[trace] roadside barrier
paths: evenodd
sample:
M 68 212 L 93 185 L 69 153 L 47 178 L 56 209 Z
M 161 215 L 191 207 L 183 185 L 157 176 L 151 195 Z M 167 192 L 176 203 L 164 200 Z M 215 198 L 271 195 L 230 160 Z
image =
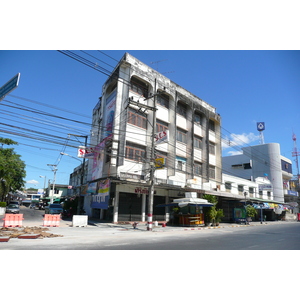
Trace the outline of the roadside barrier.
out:
M 3 227 L 22 227 L 23 214 L 5 214 L 5 218 L 2 220 L 4 220 Z
M 88 221 L 88 216 L 86 215 L 73 215 L 72 220 L 72 227 L 87 227 Z
M 53 215 L 49 214 L 45 214 L 44 217 L 43 221 L 43 226 L 55 227 L 59 227 L 60 218 L 60 214 Z

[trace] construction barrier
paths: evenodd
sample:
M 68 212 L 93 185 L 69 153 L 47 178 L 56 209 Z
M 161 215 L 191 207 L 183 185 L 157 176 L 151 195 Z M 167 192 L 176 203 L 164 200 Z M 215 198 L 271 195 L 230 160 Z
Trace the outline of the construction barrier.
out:
M 3 227 L 22 227 L 23 214 L 5 214 L 5 218 L 2 220 L 4 220 Z
M 44 217 L 43 221 L 43 226 L 55 227 L 59 227 L 60 218 L 61 218 L 60 214 L 50 215 L 52 214 L 45 214 Z
M 73 215 L 72 222 L 72 227 L 86 227 L 88 222 L 88 216 L 86 215 Z

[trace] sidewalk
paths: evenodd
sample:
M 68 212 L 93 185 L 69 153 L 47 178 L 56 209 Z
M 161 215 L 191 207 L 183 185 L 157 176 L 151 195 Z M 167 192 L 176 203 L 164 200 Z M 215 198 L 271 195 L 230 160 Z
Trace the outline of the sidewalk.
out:
M 249 225 L 233 223 L 220 223 L 219 226 L 206 226 L 202 225 L 198 226 L 189 226 L 171 225 L 167 225 L 165 228 L 161 225 L 156 226 L 152 225 L 152 231 L 172 231 L 195 230 L 206 230 L 222 228 L 231 227 L 240 227 L 259 226 L 263 226 L 277 224 L 286 224 L 291 222 L 283 221 L 268 221 L 264 222 L 257 221 L 249 223 Z M 93 219 L 89 219 L 88 223 L 92 226 L 97 226 L 98 228 L 107 229 L 111 228 L 115 229 L 124 230 L 128 230 L 147 231 L 147 222 L 139 222 L 135 230 L 133 227 L 132 222 L 121 222 L 116 224 L 112 223 L 107 223 L 99 220 Z

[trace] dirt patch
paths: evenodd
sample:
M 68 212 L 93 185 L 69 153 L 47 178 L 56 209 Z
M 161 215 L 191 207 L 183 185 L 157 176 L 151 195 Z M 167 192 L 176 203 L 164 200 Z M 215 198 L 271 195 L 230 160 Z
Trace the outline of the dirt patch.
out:
M 50 230 L 48 228 L 34 227 L 17 228 L 11 227 L 2 227 L 4 228 L 0 228 L 0 236 L 8 236 L 11 238 L 17 238 L 21 235 L 28 234 L 36 234 L 40 236 L 38 238 L 42 239 L 45 238 L 61 237 L 64 235 L 51 234 L 53 233 L 46 232 Z

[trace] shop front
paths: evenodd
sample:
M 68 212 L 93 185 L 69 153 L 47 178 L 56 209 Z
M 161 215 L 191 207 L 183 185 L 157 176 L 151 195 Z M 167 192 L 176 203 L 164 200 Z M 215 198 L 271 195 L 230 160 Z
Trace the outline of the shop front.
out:
M 186 198 L 175 199 L 170 203 L 160 204 L 156 206 L 161 207 L 167 207 L 172 208 L 170 223 L 171 225 L 188 226 L 197 226 L 204 225 L 204 220 L 203 207 L 209 207 L 214 206 L 206 200 L 201 198 L 197 198 L 197 193 L 186 193 Z

